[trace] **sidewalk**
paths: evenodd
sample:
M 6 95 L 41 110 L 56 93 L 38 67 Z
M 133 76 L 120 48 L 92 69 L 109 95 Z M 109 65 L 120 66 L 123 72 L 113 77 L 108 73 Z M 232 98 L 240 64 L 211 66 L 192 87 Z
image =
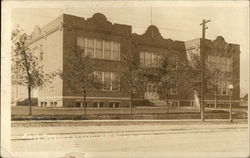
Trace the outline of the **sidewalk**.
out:
M 168 120 L 37 120 L 17 121 L 11 121 L 11 125 L 14 126 L 20 126 L 24 125 L 33 126 L 42 125 L 40 126 L 49 125 L 86 125 L 90 126 L 103 125 L 131 125 L 136 124 L 134 125 L 143 124 L 223 124 L 247 124 L 247 120 L 241 119 L 234 119 L 232 123 L 227 119 L 208 119 L 204 121 L 202 121 L 199 119 L 172 119 Z
M 12 127 L 12 133 L 11 131 L 12 140 L 20 140 L 53 139 L 76 138 L 91 138 L 100 137 L 104 138 L 116 136 L 137 136 L 153 135 L 174 134 L 197 133 L 220 132 L 241 131 L 247 131 L 247 124 L 238 122 L 233 124 L 232 123 L 218 122 L 205 122 L 205 123 L 198 121 L 189 122 L 185 121 L 185 122 L 176 121 L 176 120 L 167 122 L 163 120 L 156 122 L 157 121 L 148 120 L 147 123 L 143 122 L 139 120 L 134 121 L 129 123 L 124 121 L 112 121 L 112 125 L 109 121 L 101 122 L 91 122 L 91 124 L 86 124 L 86 122 L 81 121 L 76 123 L 67 121 L 67 123 L 63 122 L 64 123 L 37 123 L 29 124 L 29 122 L 23 124 L 19 126 Z M 26 128 L 28 124 L 29 128 Z M 113 123 L 116 122 L 116 124 Z

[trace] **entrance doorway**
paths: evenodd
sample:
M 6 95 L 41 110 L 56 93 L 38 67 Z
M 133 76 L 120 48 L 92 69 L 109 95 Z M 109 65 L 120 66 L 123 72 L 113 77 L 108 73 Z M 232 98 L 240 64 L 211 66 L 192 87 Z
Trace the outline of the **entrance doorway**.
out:
M 156 85 L 152 83 L 148 83 L 146 89 L 145 98 L 148 99 L 159 99 L 159 95 L 157 91 L 157 86 Z

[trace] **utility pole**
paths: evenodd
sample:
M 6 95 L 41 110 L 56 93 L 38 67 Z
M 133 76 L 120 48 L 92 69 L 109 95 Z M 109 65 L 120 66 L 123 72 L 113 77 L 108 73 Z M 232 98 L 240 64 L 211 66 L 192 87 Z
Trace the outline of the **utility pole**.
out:
M 204 95 L 205 97 L 204 93 L 204 89 L 205 75 L 204 77 L 205 71 L 205 32 L 207 28 L 208 30 L 208 27 L 206 27 L 206 23 L 210 22 L 212 20 L 207 20 L 203 19 L 202 23 L 199 25 L 202 25 L 202 33 L 201 48 L 200 52 L 201 62 L 201 103 L 200 107 L 201 111 L 201 120 L 204 121 L 205 121 L 205 105 L 204 98 L 205 100 Z

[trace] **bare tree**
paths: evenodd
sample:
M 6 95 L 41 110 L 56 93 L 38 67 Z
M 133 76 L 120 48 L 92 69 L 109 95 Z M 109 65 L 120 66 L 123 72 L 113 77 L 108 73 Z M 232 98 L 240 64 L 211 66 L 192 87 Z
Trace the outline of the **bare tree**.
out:
M 28 96 L 30 111 L 29 109 L 29 114 L 32 115 L 31 102 L 31 90 L 37 87 L 41 87 L 51 83 L 52 79 L 57 75 L 57 72 L 45 73 L 43 69 L 43 65 L 41 65 L 39 61 L 37 56 L 33 53 L 30 50 L 27 44 L 28 40 L 28 38 L 27 34 L 23 32 L 24 31 L 20 28 L 18 27 L 13 30 L 12 31 L 11 37 L 12 43 L 12 63 L 11 67 L 12 73 L 12 83 L 15 84 L 21 85 L 27 87 L 28 91 Z
M 190 54 L 190 61 L 183 61 L 183 62 L 179 64 L 179 73 L 181 73 L 182 74 L 180 78 L 179 79 L 180 84 L 182 85 L 182 89 L 185 91 L 190 92 L 197 92 L 198 97 L 200 97 L 201 83 L 201 69 L 200 56 L 196 54 Z
M 90 56 L 86 53 L 85 54 L 85 50 L 80 48 L 79 46 L 75 45 L 76 46 L 72 46 L 71 58 L 69 58 L 66 62 L 68 66 L 67 69 L 67 73 L 65 73 L 61 72 L 60 75 L 67 84 L 68 87 L 75 93 L 83 95 L 84 99 L 83 105 L 84 107 L 84 115 L 86 115 L 86 109 L 87 103 L 86 98 L 88 89 L 89 90 L 100 90 L 102 87 L 102 83 L 100 79 L 95 75 L 93 67 L 93 62 L 91 62 L 91 60 Z
M 199 98 L 200 98 L 201 76 L 200 56 L 196 54 L 190 54 L 190 61 L 184 62 L 181 66 L 180 70 L 182 73 L 182 79 L 181 81 L 183 89 L 190 91 L 196 91 Z M 205 95 L 211 95 L 211 94 L 215 96 L 216 104 L 217 102 L 217 96 L 219 92 L 219 83 L 222 82 L 230 81 L 231 73 L 229 72 L 223 71 L 220 65 L 212 63 L 209 63 L 207 60 L 204 69 L 205 67 L 205 84 L 204 82 L 205 88 Z
M 213 95 L 215 98 L 215 106 L 217 106 L 218 102 L 218 96 L 220 93 L 220 86 L 219 88 L 220 83 L 224 83 L 231 82 L 232 80 L 232 76 L 231 72 L 223 71 L 220 65 L 212 63 L 207 62 L 206 64 L 206 68 L 208 71 L 207 70 L 205 77 L 206 75 L 206 89 L 207 95 Z
M 132 114 L 132 110 L 133 106 L 132 104 L 133 100 L 133 94 L 139 90 L 142 86 L 141 77 L 141 69 L 140 64 L 135 52 L 134 52 L 136 45 L 135 43 L 131 43 L 129 51 L 123 54 L 121 54 L 121 63 L 124 70 L 120 73 L 121 78 L 123 86 L 122 87 L 123 91 L 129 96 L 129 98 L 130 114 Z

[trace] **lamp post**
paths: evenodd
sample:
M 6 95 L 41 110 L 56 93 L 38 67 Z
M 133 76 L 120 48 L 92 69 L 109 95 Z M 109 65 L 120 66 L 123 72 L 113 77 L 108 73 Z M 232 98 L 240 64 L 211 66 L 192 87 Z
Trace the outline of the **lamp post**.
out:
M 230 112 L 229 121 L 232 122 L 233 122 L 232 115 L 232 96 L 233 86 L 231 83 L 228 87 L 230 91 Z

